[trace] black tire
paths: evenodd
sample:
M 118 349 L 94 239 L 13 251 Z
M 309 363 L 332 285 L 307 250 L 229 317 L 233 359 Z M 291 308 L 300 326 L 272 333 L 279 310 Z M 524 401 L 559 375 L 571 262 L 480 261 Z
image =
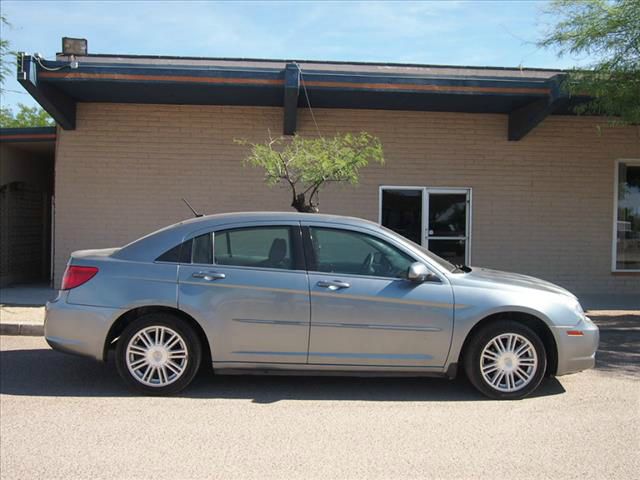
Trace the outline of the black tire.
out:
M 543 343 L 539 336 L 532 329 L 521 323 L 509 320 L 500 320 L 489 324 L 474 332 L 468 343 L 463 354 L 464 368 L 467 376 L 476 389 L 489 398 L 503 400 L 512 400 L 521 399 L 532 393 L 540 384 L 545 374 L 547 363 L 546 351 Z M 481 355 L 486 346 L 495 338 L 505 334 L 515 334 L 523 337 L 532 344 L 537 359 L 537 365 L 531 374 L 528 382 L 516 390 L 507 392 L 493 386 L 484 377 L 481 370 Z M 502 382 L 497 381 L 499 388 Z
M 190 325 L 178 317 L 165 313 L 151 313 L 138 318 L 126 327 L 117 342 L 115 356 L 117 371 L 129 388 L 150 395 L 169 395 L 178 393 L 189 385 L 197 373 L 202 359 L 202 346 L 197 334 Z M 130 342 L 139 332 L 150 327 L 164 327 L 172 330 L 180 336 L 186 347 L 186 364 L 182 373 L 168 384 L 159 386 L 153 386 L 142 383 L 140 379 L 131 372 L 127 364 L 127 349 Z M 156 374 L 160 379 L 160 372 Z

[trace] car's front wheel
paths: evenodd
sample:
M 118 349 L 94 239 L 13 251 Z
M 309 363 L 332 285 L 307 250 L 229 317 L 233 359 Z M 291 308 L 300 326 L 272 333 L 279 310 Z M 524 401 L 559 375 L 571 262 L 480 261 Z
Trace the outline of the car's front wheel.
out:
M 526 397 L 538 387 L 544 376 L 546 368 L 546 353 L 544 345 L 539 336 L 530 327 L 514 321 L 497 321 L 479 329 L 470 340 L 465 352 L 464 361 L 465 371 L 470 381 L 480 392 L 493 399 L 518 399 Z
M 202 355 L 202 349 L 198 337 L 191 327 L 182 320 L 170 314 L 152 313 L 140 317 L 127 326 L 119 338 L 116 348 L 116 367 L 121 377 L 131 387 L 146 394 L 164 395 L 177 393 L 183 389 L 192 381 L 198 370 Z

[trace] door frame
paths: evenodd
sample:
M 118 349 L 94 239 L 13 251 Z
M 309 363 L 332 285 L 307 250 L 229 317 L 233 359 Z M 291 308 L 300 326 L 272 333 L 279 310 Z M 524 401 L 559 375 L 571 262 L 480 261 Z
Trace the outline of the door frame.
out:
M 378 224 L 382 225 L 382 194 L 384 190 L 418 190 L 422 191 L 422 207 L 421 230 L 421 245 L 428 249 L 428 227 L 429 220 L 428 216 L 429 208 L 429 193 L 456 194 L 467 194 L 467 200 L 466 230 L 465 243 L 465 264 L 471 264 L 472 223 L 473 207 L 473 202 L 472 187 L 443 187 L 411 186 L 380 185 L 378 195 Z M 449 237 L 435 237 L 433 239 L 446 239 Z

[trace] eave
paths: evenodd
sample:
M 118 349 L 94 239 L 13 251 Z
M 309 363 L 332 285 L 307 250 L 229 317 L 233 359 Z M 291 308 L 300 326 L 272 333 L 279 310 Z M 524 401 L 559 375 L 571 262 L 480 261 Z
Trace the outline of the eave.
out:
M 297 127 L 297 108 L 307 108 L 307 96 L 312 108 L 341 108 L 481 113 L 500 113 L 509 115 L 507 136 L 509 140 L 520 140 L 546 117 L 562 108 L 566 109 L 567 98 L 560 88 L 561 74 L 544 77 L 508 76 L 420 75 L 339 69 L 315 68 L 313 64 L 300 68 L 296 62 L 270 66 L 238 66 L 238 62 L 232 66 L 134 63 L 108 63 L 108 59 L 98 62 L 79 62 L 78 68 L 71 69 L 68 61 L 42 61 L 28 55 L 20 55 L 18 80 L 64 130 L 75 129 L 77 102 L 90 102 L 211 105 L 277 106 L 283 108 L 283 134 L 294 134 Z
M 24 128 L 0 128 L 0 143 L 10 143 L 45 142 L 54 142 L 56 139 L 56 127 L 26 127 Z

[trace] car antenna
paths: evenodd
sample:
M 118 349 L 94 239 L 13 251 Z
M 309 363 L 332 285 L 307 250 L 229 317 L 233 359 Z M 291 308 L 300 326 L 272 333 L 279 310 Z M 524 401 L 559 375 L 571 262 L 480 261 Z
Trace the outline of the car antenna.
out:
M 204 214 L 198 213 L 189 203 L 185 198 L 182 198 L 182 200 L 192 212 L 196 218 L 204 216 Z

